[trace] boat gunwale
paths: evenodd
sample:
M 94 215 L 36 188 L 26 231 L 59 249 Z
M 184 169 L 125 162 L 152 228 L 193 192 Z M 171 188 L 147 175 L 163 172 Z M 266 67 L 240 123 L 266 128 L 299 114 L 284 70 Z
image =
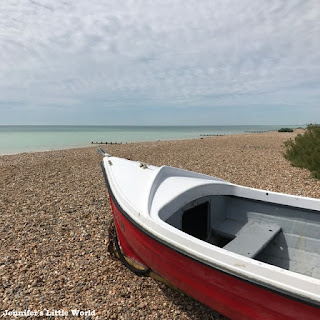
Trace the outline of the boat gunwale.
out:
M 209 268 L 240 280 L 250 284 L 269 291 L 280 295 L 287 298 L 316 308 L 320 308 L 320 301 L 313 300 L 304 295 L 300 295 L 296 293 L 281 288 L 273 285 L 268 285 L 268 283 L 251 278 L 245 276 L 239 273 L 233 272 L 213 264 L 208 261 L 205 261 L 193 255 L 189 252 L 185 251 L 181 248 L 175 246 L 171 243 L 161 238 L 157 237 L 151 232 L 145 228 L 139 223 L 120 205 L 111 188 L 104 163 L 102 160 L 99 165 L 101 165 L 107 189 L 112 200 L 115 205 L 120 212 L 129 222 L 143 233 L 149 237 L 153 240 L 178 253 L 184 256 Z M 283 270 L 286 271 L 293 272 L 289 270 Z M 258 201 L 264 201 L 262 200 L 255 200 Z M 160 220 L 165 223 L 161 218 Z M 311 277 L 305 276 L 309 278 Z

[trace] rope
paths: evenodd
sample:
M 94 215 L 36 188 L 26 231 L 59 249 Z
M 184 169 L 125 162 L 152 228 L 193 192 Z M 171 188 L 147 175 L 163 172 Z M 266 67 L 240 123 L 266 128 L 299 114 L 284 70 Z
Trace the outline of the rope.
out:
M 114 240 L 115 246 L 118 254 L 122 262 L 128 269 L 134 273 L 139 276 L 143 276 L 147 275 L 150 271 L 150 268 L 140 269 L 137 268 L 131 265 L 125 258 L 119 245 L 118 239 L 117 235 L 115 235 Z
M 135 267 L 127 261 L 120 247 L 114 223 L 114 222 L 113 218 L 110 222 L 108 229 L 109 239 L 107 247 L 108 251 L 109 252 L 111 257 L 116 258 L 120 258 L 121 262 L 131 271 L 137 275 L 139 276 L 143 276 L 147 275 L 151 271 L 150 268 L 140 269 Z

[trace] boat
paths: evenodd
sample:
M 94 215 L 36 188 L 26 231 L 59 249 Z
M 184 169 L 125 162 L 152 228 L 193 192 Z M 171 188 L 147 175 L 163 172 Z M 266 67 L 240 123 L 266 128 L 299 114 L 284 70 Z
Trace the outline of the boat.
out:
M 140 162 L 112 156 L 100 150 L 104 156 L 101 162 L 114 218 L 116 246 L 121 260 L 134 272 L 141 275 L 154 274 L 181 291 L 231 319 L 320 319 L 320 199 L 303 197 L 268 191 L 237 185 L 215 177 L 168 166 L 159 167 Z

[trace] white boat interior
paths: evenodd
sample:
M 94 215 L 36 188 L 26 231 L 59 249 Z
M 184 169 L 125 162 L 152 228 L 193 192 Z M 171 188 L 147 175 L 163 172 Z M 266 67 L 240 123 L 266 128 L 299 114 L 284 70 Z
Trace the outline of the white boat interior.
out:
M 247 257 L 305 275 L 320 279 L 320 218 L 319 211 L 295 207 L 229 195 L 211 195 L 194 200 L 164 219 L 167 223 L 184 232 L 209 243 Z

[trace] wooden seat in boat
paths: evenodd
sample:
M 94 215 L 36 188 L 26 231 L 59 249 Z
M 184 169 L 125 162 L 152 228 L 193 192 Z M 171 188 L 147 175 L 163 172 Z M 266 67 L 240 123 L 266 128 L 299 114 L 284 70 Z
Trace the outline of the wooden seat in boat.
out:
M 234 220 L 228 219 L 218 225 L 214 230 L 217 233 L 230 238 L 235 238 L 226 245 L 223 248 L 229 251 L 252 258 L 254 258 L 261 250 L 265 248 L 270 241 L 281 231 L 281 227 L 276 224 L 253 221 L 249 221 L 244 225 Z

